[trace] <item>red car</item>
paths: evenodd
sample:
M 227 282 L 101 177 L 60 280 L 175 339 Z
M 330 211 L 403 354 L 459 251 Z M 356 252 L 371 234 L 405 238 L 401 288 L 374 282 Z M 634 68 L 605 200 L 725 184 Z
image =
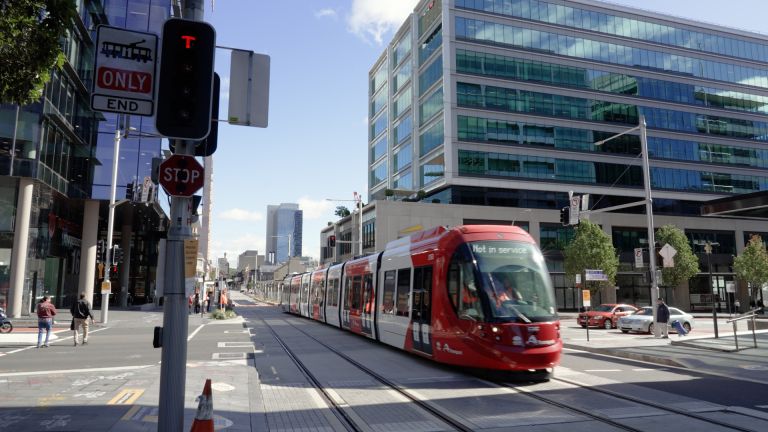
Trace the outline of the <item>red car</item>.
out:
M 593 327 L 603 327 L 606 329 L 616 328 L 619 317 L 632 314 L 639 309 L 634 306 L 627 304 L 602 304 L 588 311 L 579 313 L 577 320 L 578 324 L 585 328 L 588 326 Z

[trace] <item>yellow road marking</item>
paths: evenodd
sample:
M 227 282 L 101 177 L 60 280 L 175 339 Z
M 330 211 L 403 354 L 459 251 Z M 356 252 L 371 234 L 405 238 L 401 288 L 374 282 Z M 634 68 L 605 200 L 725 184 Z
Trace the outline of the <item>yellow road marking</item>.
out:
M 135 405 L 131 407 L 121 419 L 121 420 L 126 421 L 131 419 L 136 413 L 140 408 L 140 407 L 141 406 Z
M 144 393 L 145 389 L 123 389 L 114 397 L 106 404 L 110 405 L 131 405 Z

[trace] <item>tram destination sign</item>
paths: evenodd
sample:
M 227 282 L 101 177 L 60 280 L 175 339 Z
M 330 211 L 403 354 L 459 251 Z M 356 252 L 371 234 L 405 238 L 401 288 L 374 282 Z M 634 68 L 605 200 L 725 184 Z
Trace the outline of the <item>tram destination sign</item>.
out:
M 115 27 L 100 25 L 97 31 L 97 40 L 95 62 L 95 72 L 91 100 L 91 108 L 95 111 L 102 111 L 144 116 L 153 116 L 155 106 L 155 92 L 156 63 L 158 51 L 158 37 L 154 34 L 127 30 Z

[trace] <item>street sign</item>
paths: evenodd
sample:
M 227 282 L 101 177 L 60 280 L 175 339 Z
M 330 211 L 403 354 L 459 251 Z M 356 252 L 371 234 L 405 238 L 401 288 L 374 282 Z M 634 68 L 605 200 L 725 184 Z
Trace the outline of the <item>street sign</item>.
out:
M 661 249 L 659 253 L 663 259 L 663 267 L 674 267 L 674 263 L 673 258 L 676 254 L 677 250 L 669 244 L 667 242 Z
M 159 180 L 162 187 L 169 195 L 187 197 L 192 195 L 202 187 L 204 181 L 203 168 L 193 156 L 180 155 L 174 154 L 160 164 Z
M 590 307 L 591 305 L 591 297 L 590 290 L 582 290 L 582 305 L 585 307 Z
M 111 292 L 111 281 L 107 280 L 104 280 L 101 284 L 101 294 L 110 294 Z
M 100 25 L 97 30 L 96 54 L 94 68 L 95 72 L 91 100 L 91 109 L 95 111 L 104 111 L 143 116 L 152 116 L 154 112 L 155 88 L 155 76 L 158 40 L 157 35 L 143 32 L 131 31 L 115 27 Z
M 589 269 L 585 269 L 585 280 L 588 281 L 606 281 L 608 280 L 607 276 L 602 272 L 604 271 L 597 269 L 593 270 Z
M 635 248 L 634 251 L 635 262 L 635 266 L 636 268 L 640 268 L 644 267 L 643 256 L 643 249 L 641 248 Z

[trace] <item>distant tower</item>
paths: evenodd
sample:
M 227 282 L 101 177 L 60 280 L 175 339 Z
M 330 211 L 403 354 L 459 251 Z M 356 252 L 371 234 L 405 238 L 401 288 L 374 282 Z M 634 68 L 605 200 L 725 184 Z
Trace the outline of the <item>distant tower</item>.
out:
M 274 253 L 275 263 L 288 261 L 288 257 L 301 256 L 302 252 L 303 211 L 299 209 L 298 204 L 292 203 L 283 203 L 279 205 L 268 205 L 267 212 L 266 255 L 269 256 L 270 252 Z

